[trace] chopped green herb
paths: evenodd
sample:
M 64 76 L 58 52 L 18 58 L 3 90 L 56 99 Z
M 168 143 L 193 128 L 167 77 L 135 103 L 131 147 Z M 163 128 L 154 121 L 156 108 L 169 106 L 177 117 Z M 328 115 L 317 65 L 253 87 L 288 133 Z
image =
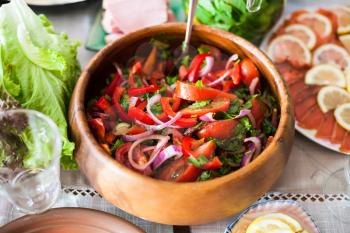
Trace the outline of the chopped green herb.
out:
M 202 101 L 197 101 L 190 105 L 189 107 L 192 108 L 200 108 L 205 106 L 209 104 L 210 104 L 211 101 L 209 100 L 204 100 Z
M 171 53 L 170 50 L 164 49 L 162 51 L 161 49 L 160 56 L 162 59 L 167 59 L 171 57 Z
M 129 106 L 129 101 L 130 103 L 129 98 L 129 96 L 125 94 L 124 96 L 123 94 L 120 100 L 120 103 L 126 112 L 128 110 Z
M 208 53 L 210 50 L 210 48 L 206 46 L 202 45 L 197 49 L 198 51 L 198 53 L 203 54 L 204 53 Z
M 155 96 L 157 94 L 161 94 L 161 95 L 166 93 L 167 89 L 166 86 L 163 86 L 163 87 L 155 92 Z
M 172 84 L 176 83 L 176 82 L 178 78 L 177 74 L 176 76 L 166 76 L 166 79 L 165 79 L 168 85 L 172 85 Z
M 235 100 L 231 100 L 231 102 L 229 108 L 226 112 L 229 114 L 235 115 L 239 113 L 240 109 L 240 102 L 238 100 L 234 99 Z
M 163 42 L 156 39 L 152 38 L 150 42 L 154 47 L 161 49 L 167 49 L 171 46 L 167 43 Z
M 200 168 L 205 164 L 208 163 L 208 159 L 202 154 L 201 153 L 198 157 L 198 159 L 192 156 L 188 157 L 188 162 L 194 165 L 195 167 Z
M 203 171 L 199 177 L 198 180 L 201 181 L 209 180 L 211 177 L 211 171 L 209 170 L 205 170 L 207 171 Z
M 267 135 L 273 135 L 276 131 L 276 129 L 274 128 L 269 120 L 265 118 L 263 122 L 263 132 Z
M 247 131 L 250 131 L 253 127 L 248 117 L 243 117 L 242 119 L 241 117 L 240 123 L 245 127 Z
M 122 139 L 118 139 L 114 144 L 111 150 L 112 152 L 112 156 L 118 148 L 125 143 L 123 141 Z
M 181 60 L 181 64 L 187 67 L 189 66 L 190 62 L 190 56 L 188 55 L 186 56 L 184 56 Z
M 249 91 L 247 87 L 243 85 L 240 86 L 234 90 L 234 93 L 238 98 L 243 99 L 245 99 L 248 95 L 249 97 Z
M 157 115 L 163 113 L 163 109 L 162 108 L 161 103 L 154 103 L 156 104 L 152 105 L 151 109 L 152 113 L 157 114 Z
M 195 84 L 195 86 L 202 88 L 204 87 L 204 85 L 202 81 L 203 80 L 198 80 Z
M 198 158 L 198 161 L 203 165 L 207 163 L 208 163 L 208 159 L 202 154 L 200 154 Z

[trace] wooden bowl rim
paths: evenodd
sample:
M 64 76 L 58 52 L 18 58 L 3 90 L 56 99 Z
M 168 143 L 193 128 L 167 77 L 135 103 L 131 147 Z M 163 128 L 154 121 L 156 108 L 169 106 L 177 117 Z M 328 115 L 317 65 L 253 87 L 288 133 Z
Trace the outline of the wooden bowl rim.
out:
M 266 71 L 272 74 L 273 80 L 277 87 L 277 92 L 275 96 L 279 98 L 280 108 L 280 121 L 272 142 L 264 150 L 253 162 L 248 165 L 226 175 L 221 177 L 206 181 L 179 183 L 155 179 L 138 173 L 130 169 L 119 163 L 107 154 L 103 148 L 99 146 L 88 125 L 85 113 L 85 95 L 81 96 L 82 90 L 86 91 L 87 86 L 93 72 L 96 70 L 95 65 L 100 57 L 104 57 L 110 53 L 121 44 L 128 40 L 129 37 L 135 37 L 144 38 L 144 34 L 165 32 L 179 29 L 185 31 L 186 26 L 185 23 L 168 23 L 145 28 L 128 34 L 109 44 L 97 53 L 90 61 L 82 73 L 75 88 L 74 92 L 80 91 L 80 94 L 75 93 L 71 101 L 72 106 L 70 111 L 74 111 L 71 115 L 73 120 L 77 121 L 80 137 L 87 141 L 95 150 L 96 157 L 114 168 L 119 170 L 126 176 L 130 176 L 138 180 L 142 180 L 147 185 L 160 185 L 166 188 L 190 188 L 200 189 L 227 183 L 233 181 L 257 171 L 263 164 L 268 163 L 272 156 L 275 156 L 273 152 L 274 148 L 279 146 L 278 142 L 283 135 L 285 127 L 286 129 L 293 118 L 291 111 L 290 97 L 287 90 L 285 82 L 282 78 L 270 59 L 260 50 L 256 46 L 242 38 L 231 33 L 203 25 L 195 25 L 193 28 L 193 34 L 199 31 L 218 35 L 224 39 L 230 41 L 238 46 L 243 48 L 259 59 L 260 63 L 266 66 Z M 294 127 L 293 122 L 289 127 Z M 84 132 L 83 136 L 81 132 Z

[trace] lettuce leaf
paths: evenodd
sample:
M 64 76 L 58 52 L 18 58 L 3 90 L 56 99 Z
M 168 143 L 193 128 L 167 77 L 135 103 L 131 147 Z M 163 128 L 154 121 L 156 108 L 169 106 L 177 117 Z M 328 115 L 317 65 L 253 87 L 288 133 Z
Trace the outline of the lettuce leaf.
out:
M 44 15 L 37 16 L 22 0 L 14 0 L 9 3 L 4 5 L 0 9 L 0 92 L 6 92 L 18 101 L 22 107 L 39 111 L 49 116 L 59 127 L 62 138 L 63 147 L 61 161 L 62 166 L 66 169 L 76 169 L 76 164 L 73 158 L 74 143 L 70 142 L 67 136 L 67 109 L 71 94 L 80 72 L 80 66 L 77 60 L 77 49 L 79 43 L 68 40 L 67 34 L 59 34 L 55 32 L 53 26 Z M 30 162 L 35 165 L 35 160 Z

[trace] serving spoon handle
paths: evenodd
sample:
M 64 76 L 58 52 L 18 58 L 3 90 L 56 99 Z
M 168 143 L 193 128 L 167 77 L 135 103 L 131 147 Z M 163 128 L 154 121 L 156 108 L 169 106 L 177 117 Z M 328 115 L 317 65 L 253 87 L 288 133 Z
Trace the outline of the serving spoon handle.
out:
M 188 13 L 186 30 L 185 39 L 183 43 L 182 50 L 182 52 L 183 54 L 187 54 L 189 49 L 190 40 L 193 26 L 193 21 L 195 14 L 197 2 L 197 0 L 190 0 L 189 4 L 189 8 Z

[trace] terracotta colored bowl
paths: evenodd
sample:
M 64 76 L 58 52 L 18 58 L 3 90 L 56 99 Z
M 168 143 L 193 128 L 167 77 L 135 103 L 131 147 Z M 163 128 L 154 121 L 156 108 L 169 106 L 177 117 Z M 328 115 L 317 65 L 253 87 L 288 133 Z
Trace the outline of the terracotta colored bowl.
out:
M 242 57 L 248 57 L 254 61 L 279 101 L 281 116 L 278 128 L 272 143 L 263 151 L 259 157 L 246 167 L 225 176 L 210 181 L 186 183 L 176 183 L 157 180 L 137 173 L 121 165 L 106 153 L 98 144 L 88 126 L 85 112 L 87 100 L 102 87 L 106 79 L 114 69 L 111 62 L 123 62 L 133 55 L 137 46 L 155 36 L 170 38 L 180 44 L 184 37 L 185 25 L 175 23 L 146 28 L 130 34 L 109 45 L 99 52 L 91 61 L 82 74 L 75 88 L 70 107 L 69 118 L 72 134 L 76 143 L 76 159 L 81 170 L 87 177 L 95 189 L 108 201 L 129 213 L 148 220 L 165 224 L 182 225 L 201 224 L 225 218 L 237 213 L 250 205 L 271 188 L 282 172 L 287 162 L 293 142 L 294 134 L 294 118 L 290 98 L 283 80 L 270 60 L 257 48 L 245 40 L 230 33 L 200 25 L 194 27 L 191 43 L 205 43 L 217 47 L 230 54 L 237 53 Z

